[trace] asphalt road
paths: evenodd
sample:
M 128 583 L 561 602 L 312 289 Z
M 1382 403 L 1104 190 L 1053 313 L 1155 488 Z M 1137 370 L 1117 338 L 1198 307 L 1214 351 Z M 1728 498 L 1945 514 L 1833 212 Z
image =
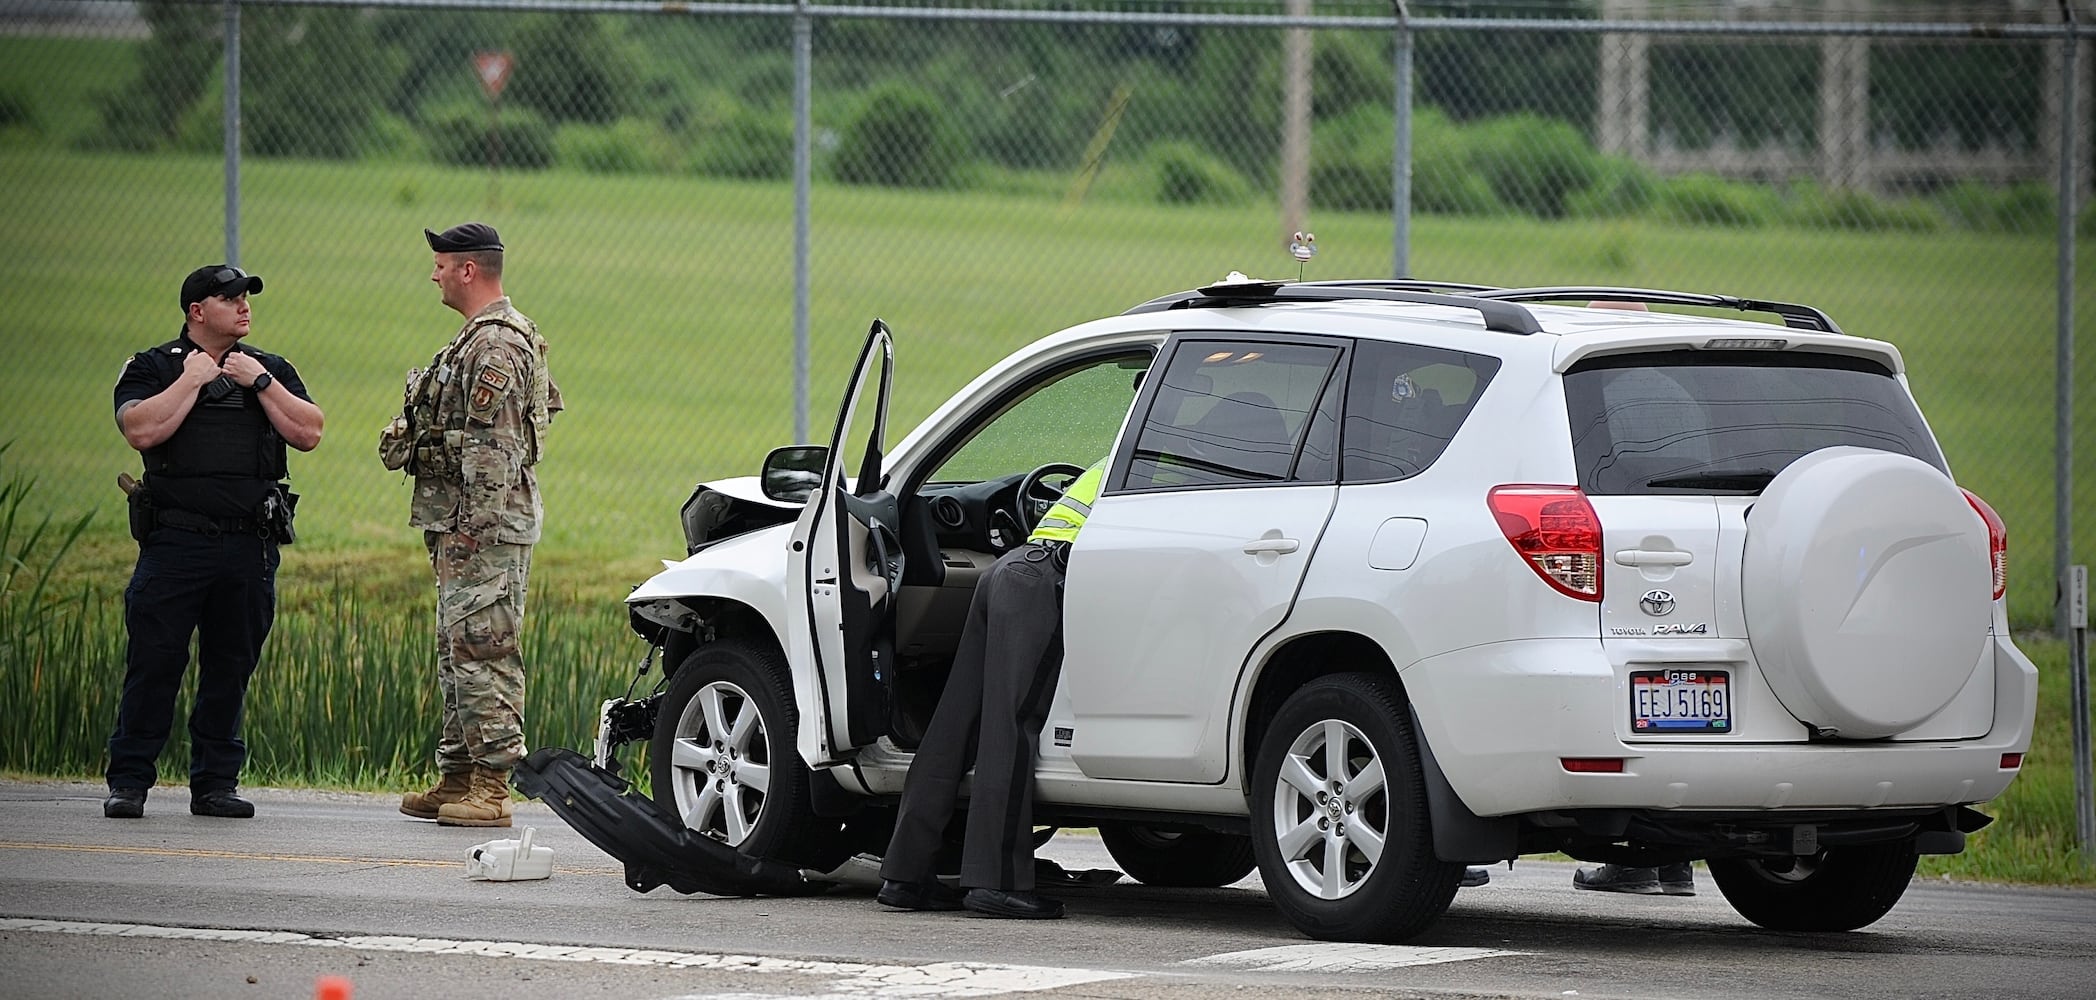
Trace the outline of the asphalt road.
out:
M 1403 946 L 1330 945 L 1301 938 L 1270 908 L 1255 876 L 1224 890 L 1161 890 L 1130 883 L 1061 891 L 1071 915 L 1060 922 L 993 921 L 962 914 L 903 914 L 878 907 L 862 887 L 804 899 L 732 899 L 627 890 L 617 867 L 536 802 L 519 807 L 518 822 L 554 851 L 554 875 L 540 882 L 467 881 L 465 858 L 472 845 L 521 831 L 442 828 L 398 815 L 393 797 L 252 789 L 260 814 L 247 822 L 190 817 L 184 788 L 156 790 L 143 821 L 103 820 L 98 785 L 0 783 L 0 997 L 313 998 L 320 976 L 347 977 L 357 998 L 675 998 L 1052 996 L 1061 998 L 1354 997 L 2086 997 L 2096 993 L 2096 892 L 1917 882 L 1887 918 L 1858 933 L 1810 936 L 1763 931 L 1738 918 L 1704 875 L 1695 898 L 1627 896 L 1572 890 L 1569 865 L 1527 861 L 1494 870 L 1492 885 L 1461 891 L 1445 917 L 1423 936 Z M 1096 838 L 1062 834 L 1041 851 L 1072 869 L 1112 866 Z

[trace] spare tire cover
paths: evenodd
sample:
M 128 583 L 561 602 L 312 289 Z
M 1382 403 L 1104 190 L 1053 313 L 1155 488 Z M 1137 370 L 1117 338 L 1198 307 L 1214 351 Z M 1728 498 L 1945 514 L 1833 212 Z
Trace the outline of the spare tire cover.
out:
M 1742 600 L 1753 653 L 1769 686 L 1792 716 L 1830 735 L 1862 739 L 1886 737 L 1911 728 L 1940 711 L 1963 689 L 1981 659 L 1992 617 L 1992 579 L 1987 528 L 1962 493 L 1942 471 L 1911 457 L 1856 447 L 1833 447 L 1805 455 L 1776 477 L 1750 511 L 1742 562 Z

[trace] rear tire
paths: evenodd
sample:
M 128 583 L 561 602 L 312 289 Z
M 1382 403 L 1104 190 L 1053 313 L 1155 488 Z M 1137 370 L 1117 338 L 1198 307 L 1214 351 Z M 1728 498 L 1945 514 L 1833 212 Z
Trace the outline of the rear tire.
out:
M 1129 876 L 1146 885 L 1165 887 L 1206 888 L 1225 886 L 1241 880 L 1256 867 L 1257 862 L 1250 837 L 1203 830 L 1170 830 L 1130 823 L 1107 823 L 1099 826 L 1101 840 L 1115 861 Z
M 1251 826 L 1258 863 L 1269 898 L 1291 923 L 1310 938 L 1392 944 L 1421 932 L 1443 913 L 1456 893 L 1464 865 L 1440 861 L 1434 854 L 1424 781 L 1410 721 L 1391 680 L 1363 674 L 1342 674 L 1313 680 L 1287 698 L 1267 729 L 1253 765 Z
M 1707 861 L 1713 880 L 1736 911 L 1758 926 L 1781 931 L 1838 932 L 1858 929 L 1879 920 L 1898 902 L 1912 880 L 1919 857 L 1912 842 L 1827 849 L 1814 856 L 1798 858 L 1787 872 L 1762 859 L 1740 858 Z
M 677 668 L 659 706 L 649 753 L 654 800 L 660 810 L 692 830 L 733 846 L 743 854 L 777 860 L 824 872 L 835 869 L 851 853 L 841 820 L 818 817 L 812 812 L 808 770 L 796 749 L 797 718 L 786 668 L 778 653 L 732 639 L 700 645 Z

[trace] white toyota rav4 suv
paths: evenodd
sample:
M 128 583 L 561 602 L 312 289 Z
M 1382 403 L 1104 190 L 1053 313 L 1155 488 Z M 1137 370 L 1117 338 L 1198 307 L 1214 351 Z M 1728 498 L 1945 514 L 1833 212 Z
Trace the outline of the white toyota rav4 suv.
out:
M 682 512 L 690 552 L 629 595 L 631 622 L 652 648 L 627 696 L 605 703 L 595 755 L 542 748 L 515 780 L 626 865 L 629 886 L 729 894 L 814 893 L 853 852 L 877 852 L 955 649 L 975 582 L 1086 464 L 1109 457 L 1104 489 L 1069 556 L 1062 627 L 1066 658 L 1039 749 L 1037 818 L 1045 825 L 1094 827 L 1129 876 L 1157 886 L 1225 886 L 1257 868 L 1273 904 L 1305 935 L 1392 942 L 1420 932 L 1448 907 L 1465 865 L 1543 852 L 1641 866 L 1698 858 L 1743 917 L 1773 929 L 1844 931 L 1872 923 L 1897 903 L 1921 853 L 1956 853 L 2016 773 L 2032 731 L 2037 675 L 2006 629 L 2004 527 L 1985 502 L 1956 486 L 1889 343 L 1845 335 L 1819 309 L 1721 296 L 1618 288 L 1503 289 L 1423 281 L 1231 282 L 1164 297 L 1045 337 L 996 364 L 888 448 L 891 333 L 874 323 L 829 446 L 778 449 L 758 476 L 701 485 Z M 652 800 L 618 777 L 617 747 L 647 740 Z M 1728 310 L 1774 315 L 1782 325 L 1703 315 Z M 1592 299 L 1695 312 L 1589 308 Z

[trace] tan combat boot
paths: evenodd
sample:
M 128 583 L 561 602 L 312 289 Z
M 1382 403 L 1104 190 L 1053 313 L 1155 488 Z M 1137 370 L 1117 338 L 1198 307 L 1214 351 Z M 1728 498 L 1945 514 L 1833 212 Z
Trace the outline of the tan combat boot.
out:
M 404 793 L 398 810 L 403 814 L 422 819 L 437 819 L 441 805 L 461 801 L 469 791 L 471 783 L 471 771 L 443 772 L 439 782 L 426 791 Z
M 508 781 L 508 772 L 475 765 L 471 777 L 471 787 L 461 800 L 443 804 L 438 808 L 437 824 L 449 826 L 484 827 L 510 827 L 513 812 Z

